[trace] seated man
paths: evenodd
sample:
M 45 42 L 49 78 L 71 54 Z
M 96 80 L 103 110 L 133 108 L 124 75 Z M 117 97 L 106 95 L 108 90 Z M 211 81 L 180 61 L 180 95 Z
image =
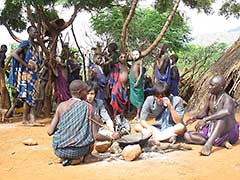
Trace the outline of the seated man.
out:
M 153 143 L 158 145 L 160 141 L 168 140 L 175 142 L 176 136 L 184 134 L 185 128 L 182 121 L 184 114 L 183 100 L 180 97 L 170 94 L 170 89 L 166 82 L 159 82 L 152 87 L 153 95 L 147 97 L 142 107 L 140 118 L 141 120 L 140 124 L 137 124 L 135 127 L 136 132 L 148 133 L 152 132 L 152 139 L 151 139 Z M 146 121 L 150 112 L 155 118 L 155 122 L 152 126 L 148 125 Z
M 91 123 L 92 106 L 84 100 L 86 100 L 87 92 L 87 84 L 79 80 L 74 80 L 70 85 L 70 89 L 72 98 L 64 102 L 60 103 L 57 109 L 54 117 L 48 130 L 48 135 L 53 135 L 53 148 L 56 155 L 63 160 L 63 166 L 68 165 L 73 163 L 87 162 L 86 156 L 91 159 L 91 153 L 93 149 L 93 145 L 95 140 L 102 141 L 109 141 L 113 140 L 113 135 L 112 137 L 104 136 L 98 133 L 98 126 L 92 121 Z M 78 160 L 77 162 L 71 160 Z
M 202 110 L 198 113 L 189 118 L 186 122 L 187 125 L 192 123 L 198 119 L 200 119 L 195 127 L 197 131 L 192 131 L 186 132 L 184 136 L 187 143 L 191 143 L 195 144 L 204 145 L 200 153 L 202 155 L 207 156 L 211 154 L 212 147 L 213 145 L 218 146 L 225 146 L 230 149 L 231 144 L 235 144 L 238 140 L 239 136 L 239 126 L 235 119 L 234 112 L 235 103 L 233 99 L 229 95 L 225 93 L 224 89 L 226 82 L 225 78 L 221 75 L 217 75 L 210 79 L 208 100 L 205 104 Z

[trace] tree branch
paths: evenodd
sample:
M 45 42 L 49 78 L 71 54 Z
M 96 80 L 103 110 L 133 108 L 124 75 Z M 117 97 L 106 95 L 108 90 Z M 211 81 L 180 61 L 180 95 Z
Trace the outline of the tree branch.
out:
M 123 25 L 122 31 L 121 34 L 121 48 L 123 52 L 126 52 L 127 50 L 126 44 L 127 30 L 129 24 L 134 14 L 138 0 L 132 0 L 131 7 L 131 8 L 127 17 Z
M 141 57 L 144 57 L 148 55 L 153 49 L 157 47 L 158 44 L 162 39 L 170 24 L 175 14 L 181 0 L 177 0 L 167 20 L 160 33 L 153 43 L 145 50 L 141 52 Z
M 80 4 L 79 4 L 74 7 L 74 11 L 72 15 L 71 14 L 71 18 L 70 18 L 67 23 L 66 21 L 62 29 L 60 30 L 62 31 L 71 25 L 75 19 L 77 15 L 77 13 L 78 13 L 80 8 L 81 8 Z
M 17 37 L 13 32 L 6 22 L 2 21 L 2 23 L 7 29 L 12 38 L 16 41 L 20 43 L 20 42 L 24 41 L 23 40 Z

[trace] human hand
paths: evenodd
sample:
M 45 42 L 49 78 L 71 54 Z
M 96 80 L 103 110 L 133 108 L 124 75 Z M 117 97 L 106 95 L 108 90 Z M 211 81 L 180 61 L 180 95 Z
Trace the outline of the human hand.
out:
M 121 136 L 119 132 L 115 132 L 112 134 L 112 138 L 115 140 L 119 139 Z
M 168 107 L 172 104 L 171 103 L 168 97 L 163 97 L 162 99 L 161 97 L 163 105 Z
M 138 87 L 138 83 L 137 81 L 134 85 L 134 88 Z
M 198 132 L 202 130 L 204 126 L 205 128 L 206 124 L 206 121 L 203 119 L 199 121 L 198 122 L 195 127 L 196 131 Z
M 191 117 L 187 119 L 185 124 L 187 125 L 185 126 L 190 125 L 196 121 L 197 119 L 192 116 L 193 117 Z
M 34 65 L 30 63 L 28 63 L 26 67 L 31 70 L 34 71 L 35 69 Z

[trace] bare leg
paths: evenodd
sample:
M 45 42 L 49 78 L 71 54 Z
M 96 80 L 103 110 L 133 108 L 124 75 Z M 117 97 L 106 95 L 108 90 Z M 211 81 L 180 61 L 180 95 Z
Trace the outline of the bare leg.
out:
M 27 119 L 28 115 L 28 114 L 30 110 L 30 106 L 25 102 L 24 101 L 23 108 L 23 116 L 22 123 L 24 124 L 28 124 L 28 117 Z
M 201 133 L 194 131 L 188 131 L 190 132 L 186 132 L 184 135 L 185 142 L 189 144 L 195 144 L 202 145 L 206 143 L 206 139 L 203 137 L 202 137 Z
M 30 109 L 30 123 L 33 124 L 36 122 L 35 113 L 35 107 L 31 106 Z
M 211 154 L 212 147 L 215 140 L 217 138 L 222 134 L 220 133 L 223 133 L 226 127 L 226 124 L 224 120 L 217 120 L 215 124 L 215 126 L 211 135 L 205 144 L 200 152 L 201 155 L 207 156 Z

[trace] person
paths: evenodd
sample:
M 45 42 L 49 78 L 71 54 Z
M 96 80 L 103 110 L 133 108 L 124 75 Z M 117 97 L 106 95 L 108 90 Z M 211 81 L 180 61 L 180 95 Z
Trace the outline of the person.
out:
M 8 49 L 6 45 L 4 44 L 1 45 L 0 54 L 0 68 L 4 68 L 5 66 L 6 53 Z
M 62 61 L 60 57 L 56 57 L 56 74 L 55 72 L 56 77 L 55 82 L 55 93 L 57 104 L 61 104 L 60 103 L 67 100 L 71 98 L 71 97 L 69 89 L 68 76 L 67 69 L 65 65 Z
M 179 72 L 178 68 L 176 64 L 178 60 L 178 56 L 176 54 L 172 54 L 170 57 L 171 63 L 170 74 L 171 78 L 170 89 L 171 94 L 175 95 L 173 96 L 178 96 L 178 85 L 180 78 Z
M 95 140 L 102 141 L 112 141 L 114 138 L 114 136 L 104 136 L 98 133 L 98 126 L 91 120 L 95 117 L 92 117 L 92 106 L 86 102 L 87 92 L 88 87 L 86 83 L 80 80 L 73 80 L 70 85 L 70 90 L 72 97 L 68 100 L 59 104 L 57 108 L 53 119 L 48 130 L 48 134 L 49 136 L 53 135 L 53 139 L 52 144 L 55 155 L 63 160 L 63 166 L 85 162 L 90 160 L 98 160 L 91 155 L 91 154 Z
M 8 91 L 6 87 L 5 76 L 5 64 L 6 54 L 7 50 L 8 50 L 6 45 L 4 43 L 2 46 L 1 44 L 0 55 L 0 108 L 7 109 L 10 107 L 10 99 L 8 93 Z
M 110 74 L 109 83 L 110 85 L 111 99 L 110 103 L 112 107 L 114 116 L 115 130 L 119 132 L 120 132 L 121 135 L 129 133 L 131 128 L 128 122 L 124 116 L 123 118 L 123 113 L 124 109 L 127 104 L 128 100 L 127 89 L 128 75 L 128 71 L 127 56 L 125 53 L 121 53 L 119 57 L 118 63 L 114 65 L 111 73 Z
M 207 96 L 207 100 L 204 105 L 201 111 L 194 115 L 193 115 L 186 120 L 187 125 L 191 124 L 198 119 L 199 120 L 195 127 L 197 131 L 190 131 L 186 132 L 184 136 L 186 141 L 186 143 L 190 143 L 195 144 L 204 145 L 201 150 L 199 154 L 207 156 L 211 154 L 212 150 L 212 146 L 224 146 L 229 149 L 233 143 L 234 145 L 238 141 L 239 137 L 239 126 L 235 118 L 234 114 L 235 102 L 232 97 L 229 96 L 224 90 L 226 83 L 224 76 L 220 75 L 216 75 L 209 81 L 209 92 Z
M 37 78 L 37 73 L 40 63 L 39 54 L 37 46 L 35 42 L 34 41 L 37 37 L 37 28 L 34 26 L 30 26 L 26 29 L 29 35 L 29 39 L 24 41 L 20 43 L 16 50 L 11 54 L 12 58 L 12 65 L 8 81 L 10 85 L 17 89 L 18 93 L 19 91 L 18 98 L 20 98 L 23 102 L 24 100 L 23 109 L 24 107 L 23 116 L 23 124 L 26 125 L 38 125 L 35 121 L 35 102 L 37 93 L 36 92 L 35 85 Z M 30 111 L 30 120 L 28 120 L 28 115 Z
M 99 87 L 96 95 L 97 99 L 102 99 L 100 100 L 105 101 L 105 97 L 107 96 L 105 92 L 105 91 L 107 84 L 108 80 L 103 71 L 102 64 L 103 59 L 101 54 L 95 54 L 93 58 L 94 62 L 89 65 L 89 80 L 92 81 L 96 82 L 98 84 L 98 88 Z
M 96 82 L 89 81 L 87 82 L 88 86 L 87 102 L 91 104 L 93 107 L 93 113 L 95 116 L 99 116 L 100 120 L 101 118 L 102 123 L 106 124 L 106 128 L 99 128 L 99 133 L 107 135 L 108 134 L 112 134 L 114 131 L 114 126 L 113 122 L 108 113 L 106 109 L 105 110 L 104 102 L 100 99 L 96 98 L 96 95 L 98 91 L 98 86 Z
M 78 53 L 76 52 L 72 52 L 71 55 L 70 59 L 67 59 L 67 63 L 68 77 L 68 81 L 69 85 L 73 80 L 79 79 L 79 80 L 81 79 L 80 74 L 81 66 L 77 59 L 78 57 Z
M 184 134 L 185 128 L 183 122 L 184 110 L 183 101 L 181 97 L 170 94 L 170 89 L 166 82 L 159 82 L 154 85 L 152 91 L 153 95 L 147 97 L 142 107 L 140 118 L 141 119 L 140 123 L 135 125 L 135 131 L 143 133 L 152 133 L 152 137 L 151 139 L 152 143 L 158 145 L 161 141 L 168 140 L 173 143 L 176 141 L 176 136 Z M 150 112 L 155 117 L 155 121 L 152 125 L 148 125 L 146 121 Z
M 129 77 L 130 81 L 130 98 L 129 98 L 132 104 L 137 108 L 137 112 L 136 117 L 132 120 L 134 121 L 138 121 L 140 117 L 141 108 L 143 104 L 144 100 L 144 76 L 145 72 L 142 64 L 142 60 L 138 58 L 140 57 L 140 51 L 136 50 L 135 49 L 132 53 L 132 57 L 134 62 L 131 68 Z
M 103 53 L 105 60 L 104 66 L 103 67 L 103 71 L 105 75 L 106 76 L 108 77 L 111 72 L 114 65 L 118 63 L 118 59 L 120 55 L 120 53 L 118 51 L 118 46 L 117 44 L 113 42 L 114 43 L 110 43 L 107 47 L 108 53 Z
M 161 49 L 158 55 L 156 61 L 155 59 L 154 70 L 154 78 L 152 78 L 156 80 L 156 82 L 167 82 L 167 83 L 170 87 L 171 82 L 170 69 L 170 65 L 171 67 L 170 61 L 168 55 L 168 48 L 166 44 L 162 45 Z

